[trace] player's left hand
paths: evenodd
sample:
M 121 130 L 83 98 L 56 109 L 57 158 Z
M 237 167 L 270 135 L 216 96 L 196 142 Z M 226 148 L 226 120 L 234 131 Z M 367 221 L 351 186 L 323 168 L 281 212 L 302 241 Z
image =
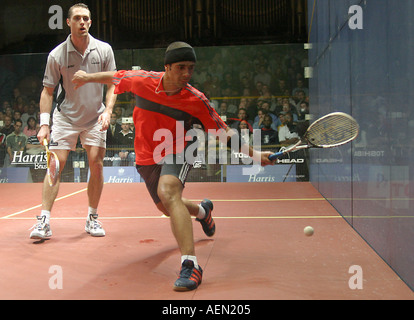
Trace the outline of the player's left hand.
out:
M 109 127 L 110 123 L 110 119 L 111 115 L 107 112 L 105 111 L 99 116 L 98 121 L 102 126 L 101 130 L 99 131 L 106 131 Z

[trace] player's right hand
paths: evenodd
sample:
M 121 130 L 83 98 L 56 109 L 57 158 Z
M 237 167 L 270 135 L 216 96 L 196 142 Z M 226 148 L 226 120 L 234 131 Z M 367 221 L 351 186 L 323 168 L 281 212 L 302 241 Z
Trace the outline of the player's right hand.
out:
M 37 137 L 40 143 L 43 145 L 43 142 L 46 137 L 47 141 L 50 141 L 50 131 L 49 126 L 45 125 L 42 125 L 37 135 Z
M 75 85 L 75 89 L 77 89 L 87 83 L 87 74 L 85 71 L 81 70 L 78 70 L 74 75 L 72 79 L 72 83 L 76 84 Z

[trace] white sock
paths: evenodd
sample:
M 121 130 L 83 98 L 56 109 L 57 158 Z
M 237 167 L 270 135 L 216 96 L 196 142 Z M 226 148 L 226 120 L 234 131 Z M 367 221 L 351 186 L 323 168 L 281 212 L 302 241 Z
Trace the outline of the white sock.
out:
M 51 212 L 46 210 L 42 210 L 41 212 L 41 216 L 45 216 L 46 218 L 45 217 L 45 222 L 48 223 L 50 222 L 50 216 Z
M 195 267 L 198 269 L 198 265 L 196 256 L 186 255 L 182 255 L 181 258 L 181 265 L 184 261 L 185 260 L 189 260 L 193 261 Z
M 206 214 L 206 213 L 203 207 L 199 204 L 198 207 L 199 205 L 199 211 L 196 217 L 201 220 L 205 218 Z
M 89 206 L 88 209 L 88 214 L 87 218 L 89 219 L 91 214 L 92 215 L 93 215 L 97 213 L 97 208 L 93 208 Z

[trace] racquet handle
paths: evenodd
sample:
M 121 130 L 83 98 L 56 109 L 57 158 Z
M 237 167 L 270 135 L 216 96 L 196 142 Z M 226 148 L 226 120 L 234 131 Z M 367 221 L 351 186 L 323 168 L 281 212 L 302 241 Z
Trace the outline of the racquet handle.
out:
M 269 160 L 273 161 L 274 160 L 278 159 L 279 158 L 285 154 L 284 152 L 277 152 L 269 156 Z

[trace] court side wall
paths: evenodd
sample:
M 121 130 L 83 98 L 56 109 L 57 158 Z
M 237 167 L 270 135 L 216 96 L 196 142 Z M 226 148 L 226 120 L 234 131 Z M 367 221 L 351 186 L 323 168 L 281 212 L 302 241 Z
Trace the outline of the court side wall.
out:
M 413 196 L 414 146 L 414 1 L 367 0 L 363 1 L 332 0 L 326 1 L 308 0 L 308 7 L 310 35 L 309 66 L 313 68 L 313 75 L 310 81 L 310 93 L 311 111 L 315 118 L 333 111 L 343 111 L 355 117 L 360 124 L 361 132 L 357 142 L 336 149 L 311 151 L 310 181 L 332 204 L 349 223 L 396 272 L 410 287 L 414 289 L 414 225 Z

